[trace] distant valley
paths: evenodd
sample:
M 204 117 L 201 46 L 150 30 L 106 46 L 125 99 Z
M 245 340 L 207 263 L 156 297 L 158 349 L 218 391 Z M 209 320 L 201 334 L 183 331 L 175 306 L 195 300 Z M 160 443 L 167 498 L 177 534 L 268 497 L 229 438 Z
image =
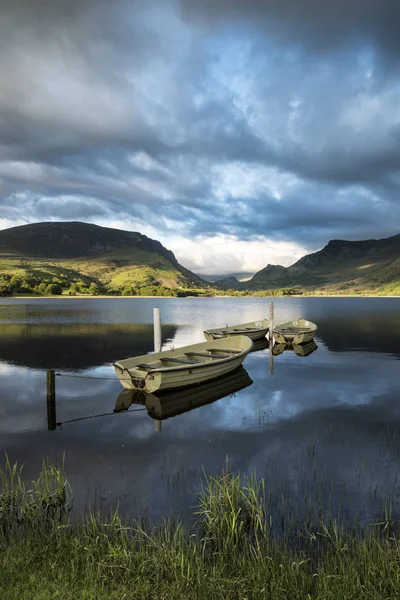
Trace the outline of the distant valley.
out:
M 235 278 L 237 281 L 242 282 L 250 280 L 254 276 L 254 272 L 248 273 L 250 272 L 240 272 L 238 273 L 232 273 L 221 275 L 201 275 L 205 280 L 213 283 L 230 278 Z

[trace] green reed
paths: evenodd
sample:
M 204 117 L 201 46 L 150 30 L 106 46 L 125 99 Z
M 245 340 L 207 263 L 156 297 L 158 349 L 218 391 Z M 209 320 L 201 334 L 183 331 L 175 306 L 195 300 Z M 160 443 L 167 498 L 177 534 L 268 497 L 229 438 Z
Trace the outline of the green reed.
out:
M 207 599 L 219 598 L 240 600 L 261 598 L 282 600 L 293 599 L 320 600 L 397 598 L 400 587 L 400 550 L 397 527 L 388 504 L 381 520 L 362 527 L 357 522 L 349 526 L 331 518 L 309 528 L 307 520 L 297 521 L 290 509 L 290 489 L 281 499 L 282 506 L 279 514 L 281 535 L 274 533 L 268 483 L 254 475 L 243 478 L 226 470 L 219 476 L 205 477 L 199 492 L 194 525 L 185 527 L 180 520 L 169 518 L 155 526 L 137 519 L 127 524 L 117 510 L 106 516 L 96 512 L 74 520 L 70 514 L 71 496 L 63 468 L 45 463 L 38 479 L 29 485 L 24 483 L 20 467 L 7 462 L 0 476 L 0 598 L 7 600 L 104 600 Z
M 35 528 L 52 526 L 56 522 L 61 522 L 66 518 L 71 506 L 68 497 L 69 487 L 65 477 L 63 465 L 59 468 L 48 462 L 44 462 L 38 479 L 27 485 L 22 478 L 22 467 L 16 463 L 12 465 L 7 456 L 5 469 L 0 471 L 0 535 L 7 537 L 24 527 Z

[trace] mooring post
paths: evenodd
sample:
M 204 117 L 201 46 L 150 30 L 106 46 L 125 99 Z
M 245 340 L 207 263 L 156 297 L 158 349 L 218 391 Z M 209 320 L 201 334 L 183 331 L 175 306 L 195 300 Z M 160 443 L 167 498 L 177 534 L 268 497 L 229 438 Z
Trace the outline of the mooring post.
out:
M 270 373 L 272 376 L 274 372 L 273 355 L 273 350 L 274 340 L 273 336 L 274 324 L 274 301 L 270 302 L 270 307 L 269 330 L 269 359 L 270 369 Z
M 157 419 L 155 419 L 154 422 L 154 431 L 158 433 L 160 433 L 162 428 L 162 421 Z
M 154 337 L 154 352 L 160 352 L 161 350 L 161 321 L 160 308 L 153 308 L 153 315 Z
M 55 370 L 53 369 L 48 369 L 47 371 L 46 382 L 47 402 L 55 402 Z
M 274 301 L 270 302 L 270 307 L 269 326 L 269 339 L 273 341 L 274 320 L 274 319 Z
M 46 375 L 46 395 L 48 430 L 56 430 L 56 402 L 55 379 L 55 369 L 48 369 Z
M 273 375 L 274 373 L 273 348 L 274 343 L 273 341 L 273 337 L 269 339 L 269 359 L 270 371 L 270 375 Z

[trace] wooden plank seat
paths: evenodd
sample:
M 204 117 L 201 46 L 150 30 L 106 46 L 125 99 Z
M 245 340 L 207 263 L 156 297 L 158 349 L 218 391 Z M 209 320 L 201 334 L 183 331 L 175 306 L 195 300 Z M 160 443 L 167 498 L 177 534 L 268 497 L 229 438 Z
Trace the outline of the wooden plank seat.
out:
M 218 356 L 210 354 L 197 352 L 187 352 L 189 353 L 184 353 L 187 354 L 189 356 L 197 356 L 209 358 L 213 359 L 228 358 L 231 356 L 227 354 L 221 356 L 221 355 Z
M 309 331 L 311 330 L 307 328 L 294 327 L 290 328 L 283 328 L 285 329 L 277 328 L 275 329 L 276 331 L 284 333 L 304 333 Z
M 213 349 L 207 349 L 207 351 L 212 352 L 218 352 L 228 354 L 241 354 L 242 351 L 238 350 L 236 350 L 215 348 Z
M 154 364 L 142 363 L 143 364 L 139 364 L 132 368 L 138 368 L 144 370 L 150 370 L 156 368 Z
M 201 361 L 195 360 L 179 359 L 170 357 L 167 357 L 159 359 L 164 362 L 173 362 L 185 364 L 196 364 L 200 362 Z

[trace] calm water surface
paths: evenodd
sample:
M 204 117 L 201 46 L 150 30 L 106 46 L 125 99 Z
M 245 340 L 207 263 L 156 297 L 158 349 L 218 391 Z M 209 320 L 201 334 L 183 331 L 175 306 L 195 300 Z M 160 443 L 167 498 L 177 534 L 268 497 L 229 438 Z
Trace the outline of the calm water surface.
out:
M 275 357 L 271 376 L 268 348 L 257 350 L 246 357 L 243 370 L 215 386 L 209 386 L 191 395 L 184 392 L 164 398 L 148 397 L 145 404 L 130 404 L 133 398 L 123 394 L 111 366 L 113 360 L 152 351 L 152 308 L 161 307 L 164 348 L 203 341 L 203 329 L 268 317 L 268 298 L 107 299 L 0 299 L 0 463 L 4 462 L 5 450 L 11 459 L 23 462 L 26 479 L 36 478 L 43 458 L 59 461 L 63 453 L 77 511 L 95 505 L 107 509 L 118 504 L 127 515 L 148 514 L 153 517 L 191 511 L 203 470 L 215 475 L 228 465 L 231 471 L 265 476 L 272 509 L 278 518 L 284 501 L 298 514 L 318 510 L 334 514 L 375 516 L 389 499 L 395 514 L 400 515 L 398 470 L 400 449 L 400 299 L 380 298 L 297 298 L 275 300 L 276 323 L 303 316 L 318 324 L 317 348 L 307 356 L 299 356 L 288 350 Z M 63 374 L 56 379 L 57 402 L 56 413 L 47 413 L 45 384 L 47 367 Z M 86 375 L 94 378 L 70 377 L 66 375 Z

